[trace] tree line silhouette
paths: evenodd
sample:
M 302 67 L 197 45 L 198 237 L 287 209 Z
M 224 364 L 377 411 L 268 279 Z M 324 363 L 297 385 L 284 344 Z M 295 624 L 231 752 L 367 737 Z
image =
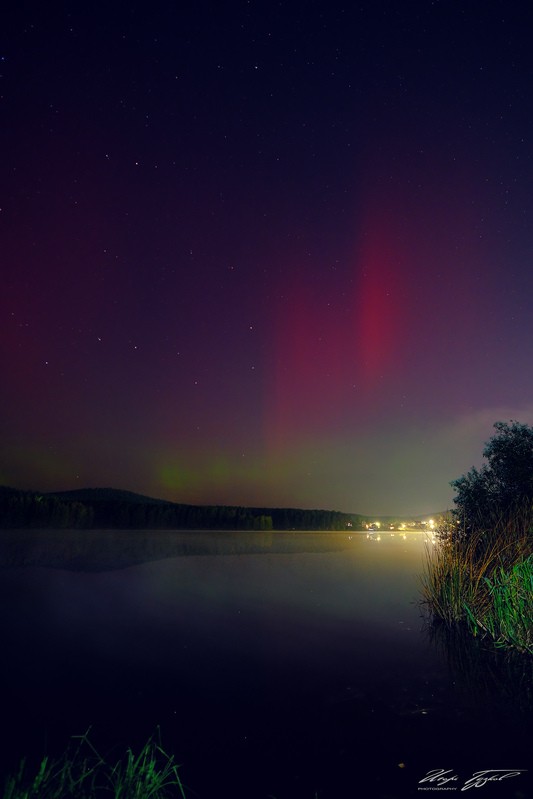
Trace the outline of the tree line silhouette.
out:
M 51 493 L 45 494 L 2 487 L 0 491 L 0 527 L 4 529 L 23 528 L 74 529 L 142 529 L 221 530 L 305 530 L 330 531 L 361 528 L 363 520 L 360 516 L 330 510 L 283 508 L 255 508 L 213 505 L 201 506 L 176 503 L 154 499 L 129 492 L 110 489 L 86 489 L 79 491 Z

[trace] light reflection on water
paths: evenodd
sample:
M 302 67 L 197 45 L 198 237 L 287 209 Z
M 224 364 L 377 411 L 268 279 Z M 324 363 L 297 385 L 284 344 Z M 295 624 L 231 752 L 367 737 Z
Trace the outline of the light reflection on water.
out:
M 416 795 L 417 782 L 427 770 L 449 764 L 455 768 L 485 767 L 494 747 L 493 730 L 506 730 L 497 755 L 520 754 L 528 740 L 531 704 L 525 691 L 508 691 L 508 672 L 479 650 L 430 630 L 419 605 L 418 580 L 428 542 L 424 534 L 304 533 L 148 533 L 138 532 L 24 533 L 20 539 L 3 533 L 1 598 L 3 636 L 7 655 L 2 664 L 3 708 L 13 756 L 61 741 L 91 725 L 106 746 L 140 744 L 161 724 L 163 739 L 184 765 L 185 780 L 200 797 L 213 797 L 219 775 L 232 784 L 234 796 L 314 797 L 340 799 L 356 771 L 361 786 L 366 778 L 374 796 Z

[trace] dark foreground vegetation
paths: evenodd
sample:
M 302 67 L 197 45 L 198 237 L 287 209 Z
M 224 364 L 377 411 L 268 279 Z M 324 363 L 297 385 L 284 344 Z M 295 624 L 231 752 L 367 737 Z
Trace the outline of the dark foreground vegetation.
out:
M 117 799 L 170 799 L 185 798 L 185 794 L 173 756 L 164 751 L 159 740 L 150 739 L 137 755 L 129 748 L 123 758 L 115 762 L 107 762 L 95 748 L 86 734 L 73 738 L 71 745 L 61 757 L 54 759 L 45 756 L 33 771 L 22 761 L 17 772 L 7 779 L 2 799 L 83 799 L 96 799 L 110 797 Z
M 175 503 L 151 498 L 130 492 L 111 489 L 87 489 L 49 494 L 0 487 L 0 528 L 7 529 L 26 528 L 75 529 L 246 530 L 315 530 L 330 531 L 362 528 L 363 517 L 337 511 L 282 508 L 250 508 L 230 506 L 199 506 Z
M 438 533 L 439 543 L 428 555 L 423 581 L 423 593 L 433 617 L 449 626 L 465 625 L 474 636 L 484 636 L 498 647 L 511 648 L 533 654 L 533 428 L 515 422 L 507 423 L 499 422 L 495 424 L 497 432 L 487 444 L 483 453 L 488 462 L 479 470 L 475 469 L 452 483 L 457 493 L 455 500 L 456 508 L 443 523 Z

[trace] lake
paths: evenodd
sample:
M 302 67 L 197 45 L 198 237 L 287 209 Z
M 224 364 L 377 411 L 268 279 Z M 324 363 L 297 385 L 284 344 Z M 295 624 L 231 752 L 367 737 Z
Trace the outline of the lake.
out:
M 479 770 L 526 770 L 530 764 L 533 740 L 533 686 L 531 660 L 507 656 L 429 624 L 419 603 L 419 578 L 427 548 L 433 546 L 424 534 L 286 533 L 119 531 L 0 531 L 2 769 L 10 771 L 23 755 L 61 754 L 71 736 L 91 728 L 90 739 L 111 760 L 118 760 L 128 746 L 139 747 L 160 727 L 163 748 L 175 754 L 188 799 L 343 799 L 358 796 L 381 799 L 442 794 L 446 787 L 458 793 Z M 491 781 L 476 788 L 476 797 L 533 797 L 532 774 L 493 772 Z M 447 784 L 427 780 L 429 771 L 446 770 Z

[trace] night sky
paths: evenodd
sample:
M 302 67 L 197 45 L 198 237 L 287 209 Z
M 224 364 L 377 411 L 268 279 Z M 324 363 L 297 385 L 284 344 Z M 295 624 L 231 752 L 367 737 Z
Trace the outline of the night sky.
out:
M 432 513 L 452 506 L 450 481 L 477 463 L 497 419 L 533 423 L 533 104 L 533 55 L 528 3 L 507 1 L 228 2 L 132 3 L 12 3 L 0 26 L 0 272 L 0 484 L 42 490 L 110 485 L 180 502 L 329 508 L 368 514 Z

